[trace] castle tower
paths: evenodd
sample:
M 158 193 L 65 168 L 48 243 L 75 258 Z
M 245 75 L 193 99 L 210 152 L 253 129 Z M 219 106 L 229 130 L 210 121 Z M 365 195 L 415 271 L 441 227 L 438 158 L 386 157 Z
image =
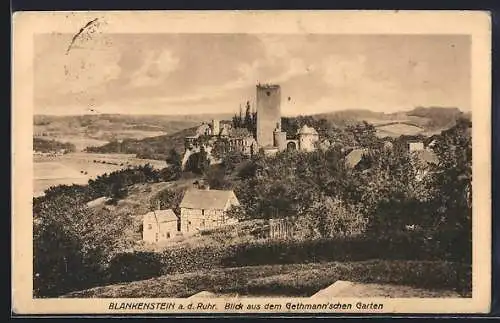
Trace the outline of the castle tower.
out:
M 279 85 L 259 85 L 257 87 L 256 99 L 257 111 L 257 142 L 259 147 L 273 146 L 274 142 L 273 134 L 276 125 L 279 125 L 279 129 L 281 129 L 281 90 Z
M 213 119 L 212 122 L 212 136 L 218 136 L 220 132 L 220 125 L 219 120 Z
M 281 125 L 277 124 L 273 134 L 274 136 L 274 147 L 277 147 L 279 151 L 282 151 L 286 150 L 287 145 L 286 136 L 286 132 L 281 131 L 280 126 Z

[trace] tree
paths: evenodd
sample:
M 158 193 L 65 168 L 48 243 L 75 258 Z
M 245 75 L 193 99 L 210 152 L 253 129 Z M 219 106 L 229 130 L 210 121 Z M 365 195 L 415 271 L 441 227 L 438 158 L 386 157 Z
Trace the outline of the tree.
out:
M 438 164 L 434 168 L 434 177 L 429 188 L 434 196 L 432 203 L 434 211 L 434 221 L 431 227 L 432 234 L 440 243 L 450 256 L 466 262 L 470 262 L 472 254 L 472 170 L 472 155 L 471 122 L 467 119 L 459 119 L 454 127 L 442 132 L 433 148 L 438 158 Z
M 168 188 L 159 192 L 155 197 L 150 200 L 150 209 L 156 209 L 158 200 L 160 203 L 160 209 L 172 209 L 176 215 L 180 215 L 179 205 L 182 200 L 184 194 L 183 190 L 179 189 L 168 189 Z
M 205 179 L 211 189 L 215 189 L 222 190 L 230 189 L 232 185 L 232 183 L 225 178 L 226 173 L 224 168 L 217 165 L 213 166 L 210 166 L 206 172 L 205 173 Z
M 167 157 L 166 160 L 167 165 L 176 166 L 181 166 L 182 162 L 182 157 L 173 147 L 169 152 Z
M 162 170 L 160 176 L 164 181 L 172 181 L 176 180 L 180 178 L 182 174 L 182 157 L 173 147 L 169 152 L 169 153 L 166 159 L 167 167 Z
M 321 198 L 314 202 L 303 217 L 299 218 L 298 227 L 302 235 L 307 238 L 315 238 L 352 237 L 364 233 L 366 229 L 368 221 L 354 205 L 350 205 L 340 200 L 326 196 L 322 196 Z
M 365 121 L 352 125 L 348 125 L 345 130 L 350 133 L 354 136 L 355 143 L 359 146 L 369 148 L 380 148 L 381 142 L 376 136 L 376 130 L 374 126 Z
M 244 124 L 243 124 L 245 128 L 247 128 L 250 132 L 252 129 L 252 119 L 250 103 L 248 100 L 246 103 L 245 111 Z

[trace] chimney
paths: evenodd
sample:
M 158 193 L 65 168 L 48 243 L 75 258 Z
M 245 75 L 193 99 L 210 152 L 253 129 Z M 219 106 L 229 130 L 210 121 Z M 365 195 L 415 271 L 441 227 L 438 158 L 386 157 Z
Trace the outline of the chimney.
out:
M 157 200 L 157 210 L 161 210 L 161 201 L 159 200 Z

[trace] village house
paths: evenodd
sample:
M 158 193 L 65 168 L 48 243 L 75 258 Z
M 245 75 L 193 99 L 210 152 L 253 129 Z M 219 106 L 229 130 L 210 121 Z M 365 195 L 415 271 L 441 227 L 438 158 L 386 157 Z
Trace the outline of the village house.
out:
M 228 217 L 227 212 L 231 206 L 238 206 L 239 202 L 233 190 L 211 190 L 207 187 L 203 189 L 196 188 L 187 190 L 184 195 L 183 199 L 180 204 L 181 214 L 181 232 L 186 233 L 192 233 L 206 229 L 210 229 L 237 222 L 237 220 Z
M 174 237 L 179 231 L 179 220 L 177 216 L 170 208 L 166 210 L 156 210 L 149 212 L 143 216 L 143 241 L 151 243 L 156 243 L 170 239 Z

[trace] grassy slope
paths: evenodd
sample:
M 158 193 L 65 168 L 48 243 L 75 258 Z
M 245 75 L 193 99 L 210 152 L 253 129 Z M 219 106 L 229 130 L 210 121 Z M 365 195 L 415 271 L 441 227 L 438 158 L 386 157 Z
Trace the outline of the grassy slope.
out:
M 63 297 L 137 298 L 178 297 L 187 297 L 204 290 L 219 294 L 235 294 L 253 296 L 284 296 L 307 297 L 339 280 L 346 280 L 356 282 L 378 284 L 366 286 L 356 293 L 362 293 L 364 297 L 458 297 L 459 293 L 446 286 L 447 282 L 451 285 L 456 277 L 442 277 L 441 273 L 449 272 L 448 267 L 457 265 L 443 262 L 389 261 L 371 260 L 373 261 L 342 263 L 338 262 L 260 266 L 218 269 L 171 275 L 167 275 L 145 280 L 99 287 L 67 294 Z M 462 292 L 461 296 L 470 297 L 470 292 Z M 442 289 L 432 289 L 431 287 L 440 286 Z
M 142 233 L 141 229 L 142 217 L 145 213 L 149 212 L 152 199 L 160 192 L 165 189 L 183 188 L 191 185 L 191 180 L 182 180 L 175 182 L 163 182 L 151 184 L 138 184 L 129 187 L 129 195 L 124 199 L 119 201 L 116 206 L 105 204 L 105 199 L 100 198 L 86 204 L 95 211 L 96 220 L 113 226 L 114 222 L 113 217 L 127 216 L 133 217 L 127 227 L 122 228 L 123 235 L 116 238 L 116 253 L 133 246 L 134 249 L 141 248 Z M 110 217 L 110 213 L 114 216 Z

